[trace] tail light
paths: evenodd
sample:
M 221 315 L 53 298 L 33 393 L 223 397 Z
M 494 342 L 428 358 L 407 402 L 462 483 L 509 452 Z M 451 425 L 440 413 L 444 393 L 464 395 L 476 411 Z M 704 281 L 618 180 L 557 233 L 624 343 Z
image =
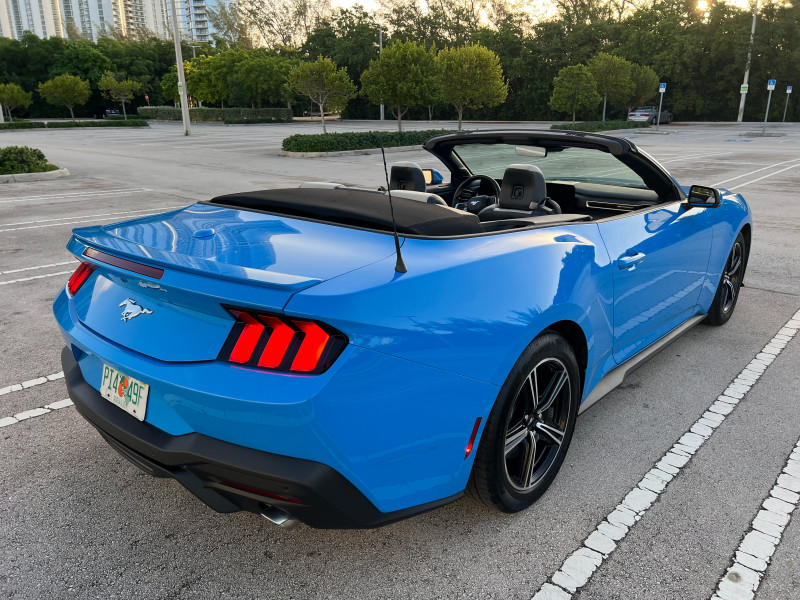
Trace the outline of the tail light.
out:
M 67 292 L 70 298 L 74 296 L 96 268 L 94 265 L 85 262 L 81 262 L 77 269 L 70 277 L 67 284 Z
M 219 356 L 220 360 L 266 369 L 287 372 L 314 374 L 322 373 L 329 368 L 347 345 L 347 336 L 327 325 L 319 322 L 234 308 L 227 308 L 236 322 Z

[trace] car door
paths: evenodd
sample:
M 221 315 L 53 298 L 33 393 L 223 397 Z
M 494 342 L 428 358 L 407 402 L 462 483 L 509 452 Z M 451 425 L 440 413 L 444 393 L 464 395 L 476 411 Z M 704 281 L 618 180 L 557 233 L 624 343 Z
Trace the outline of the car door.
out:
M 660 338 L 695 314 L 701 289 L 706 276 L 712 240 L 711 213 L 708 209 L 690 208 L 678 201 L 619 217 L 598 221 L 598 226 L 612 262 L 614 293 L 613 325 L 614 337 L 613 356 L 618 363 L 622 363 Z

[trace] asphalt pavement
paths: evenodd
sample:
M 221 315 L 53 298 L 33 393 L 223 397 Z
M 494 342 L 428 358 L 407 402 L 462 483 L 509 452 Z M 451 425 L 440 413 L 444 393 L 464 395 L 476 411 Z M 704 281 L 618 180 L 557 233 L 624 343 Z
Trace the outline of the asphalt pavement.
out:
M 33 145 L 73 175 L 63 180 L 0 184 L 0 598 L 461 598 L 700 599 L 741 597 L 729 586 L 751 576 L 746 569 L 732 570 L 764 501 L 768 500 L 800 437 L 800 334 L 793 336 L 800 300 L 800 125 L 770 125 L 771 137 L 760 137 L 757 124 L 664 125 L 659 133 L 623 132 L 663 164 L 683 184 L 719 185 L 744 194 L 754 211 L 754 233 L 747 278 L 733 319 L 723 327 L 697 326 L 580 417 L 567 459 L 552 488 L 529 511 L 502 516 L 466 499 L 382 529 L 361 531 L 283 530 L 252 514 L 216 515 L 174 481 L 149 478 L 115 453 L 67 402 L 59 358 L 62 342 L 50 306 L 76 264 L 64 247 L 73 227 L 107 223 L 182 206 L 223 193 L 298 185 L 301 181 L 339 181 L 375 186 L 385 183 L 380 154 L 304 159 L 279 156 L 280 141 L 289 134 L 319 132 L 319 123 L 252 126 L 194 125 L 192 135 L 185 138 L 180 123 L 154 123 L 150 129 L 30 130 L 0 132 L 0 145 Z M 800 588 L 800 518 L 795 510 L 759 580 L 756 599 L 795 600 Z M 649 502 L 630 508 L 648 494 L 636 492 L 680 440 L 686 459 Z M 601 557 L 586 582 L 573 593 L 563 577 L 580 557 L 595 556 Z M 634 513 L 627 534 L 597 552 L 599 530 L 618 535 L 614 514 Z M 392 129 L 394 122 L 334 122 L 329 131 Z M 389 161 L 412 160 L 434 168 L 438 162 L 421 150 L 387 154 Z M 547 128 L 546 124 L 466 124 L 478 128 Z M 453 123 L 409 122 L 404 126 L 415 129 L 451 128 Z M 695 428 L 709 411 L 721 418 L 712 429 Z M 723 392 L 741 396 L 714 411 Z M 743 388 L 741 383 L 755 368 L 759 376 Z

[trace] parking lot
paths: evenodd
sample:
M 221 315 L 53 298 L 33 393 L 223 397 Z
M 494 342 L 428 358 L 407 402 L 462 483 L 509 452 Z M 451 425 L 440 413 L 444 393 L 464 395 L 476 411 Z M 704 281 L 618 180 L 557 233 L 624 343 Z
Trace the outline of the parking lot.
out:
M 107 223 L 175 208 L 220 194 L 263 188 L 294 187 L 304 181 L 338 181 L 375 186 L 385 183 L 380 154 L 305 159 L 279 156 L 280 141 L 289 134 L 321 132 L 318 123 L 254 126 L 195 125 L 187 138 L 179 123 L 154 123 L 150 129 L 38 130 L 0 132 L 0 145 L 27 145 L 41 149 L 51 161 L 71 171 L 68 179 L 0 185 L 0 576 L 0 598 L 491 598 L 670 599 L 706 599 L 755 573 L 763 573 L 756 599 L 796 599 L 800 588 L 800 519 L 795 511 L 766 567 L 726 574 L 753 541 L 754 522 L 800 440 L 800 334 L 796 335 L 800 302 L 800 126 L 772 124 L 762 138 L 760 125 L 670 124 L 657 133 L 633 131 L 624 134 L 664 164 L 680 183 L 722 186 L 745 195 L 754 214 L 753 244 L 744 288 L 732 320 L 723 327 L 696 326 L 579 418 L 567 459 L 553 486 L 531 509 L 515 515 L 500 515 L 466 499 L 376 531 L 282 530 L 254 514 L 219 515 L 203 505 L 175 481 L 151 478 L 119 456 L 68 403 L 60 371 L 61 340 L 50 305 L 77 264 L 64 247 L 72 228 Z M 622 505 L 630 508 L 646 474 L 689 432 L 727 389 L 739 397 L 715 428 L 709 428 L 666 484 L 636 513 L 627 534 L 607 549 L 588 582 L 571 595 L 550 585 L 565 581 L 582 549 L 597 545 L 592 533 Z M 329 123 L 329 131 L 393 129 L 394 122 Z M 423 150 L 387 152 L 387 161 L 408 160 L 436 167 Z M 545 128 L 543 124 L 468 124 L 464 127 Z M 414 129 L 452 128 L 454 123 L 404 123 Z M 754 384 L 728 388 L 757 371 Z

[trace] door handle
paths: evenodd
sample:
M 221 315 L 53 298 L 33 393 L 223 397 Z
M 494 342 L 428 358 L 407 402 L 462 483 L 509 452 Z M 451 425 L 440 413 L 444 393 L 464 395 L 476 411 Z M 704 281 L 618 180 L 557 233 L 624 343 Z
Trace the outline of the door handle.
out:
M 635 254 L 631 255 L 624 255 L 618 258 L 617 264 L 619 269 L 625 270 L 626 269 L 630 269 L 634 267 L 644 259 L 646 255 L 640 252 L 636 252 Z

